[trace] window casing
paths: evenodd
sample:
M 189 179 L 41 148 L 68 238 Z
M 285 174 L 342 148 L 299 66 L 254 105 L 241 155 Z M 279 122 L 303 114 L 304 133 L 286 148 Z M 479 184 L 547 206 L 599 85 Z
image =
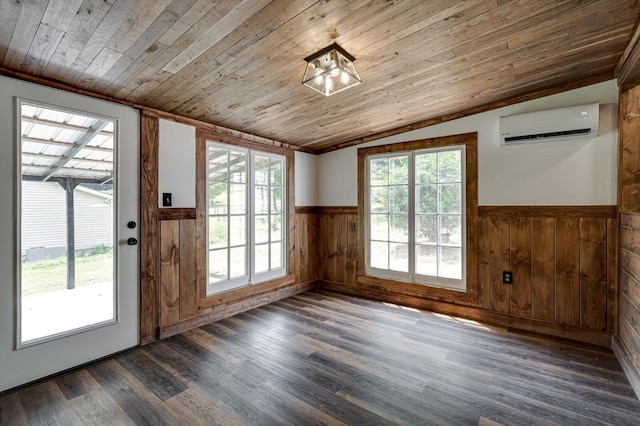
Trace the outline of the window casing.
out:
M 406 149 L 387 149 L 365 148 L 363 157 L 364 203 L 364 275 L 386 279 L 465 291 L 467 287 L 467 220 L 468 202 L 466 169 L 467 148 L 465 144 L 447 144 L 440 146 L 436 143 L 421 144 L 417 143 L 404 143 Z M 477 200 L 470 205 L 477 206 Z
M 222 292 L 246 285 L 259 283 L 287 275 L 287 188 L 286 184 L 287 168 L 286 156 L 258 151 L 243 147 L 206 141 L 207 175 L 206 231 L 207 239 L 207 295 Z

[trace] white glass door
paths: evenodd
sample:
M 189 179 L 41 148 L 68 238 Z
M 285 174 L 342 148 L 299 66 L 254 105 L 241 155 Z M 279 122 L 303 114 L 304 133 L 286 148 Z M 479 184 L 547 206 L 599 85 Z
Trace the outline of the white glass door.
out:
M 138 344 L 138 145 L 139 113 L 129 108 L 10 79 L 2 79 L 0 83 L 0 125 L 13 127 L 15 132 L 2 132 L 2 155 L 12 157 L 13 213 L 9 221 L 3 214 L 2 225 L 13 227 L 13 279 L 0 283 L 0 390 L 8 389 L 111 354 Z M 9 191 L 5 184 L 7 176 L 2 172 L 2 192 Z M 8 244 L 4 238 L 0 246 L 3 254 L 7 251 Z M 8 264 L 3 259 L 2 271 Z

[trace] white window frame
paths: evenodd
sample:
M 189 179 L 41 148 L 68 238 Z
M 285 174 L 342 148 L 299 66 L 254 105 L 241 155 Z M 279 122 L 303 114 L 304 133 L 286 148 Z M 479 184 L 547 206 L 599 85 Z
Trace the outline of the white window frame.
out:
M 365 245 L 365 275 L 386 279 L 463 291 L 467 291 L 467 207 L 466 145 L 462 144 L 422 149 L 395 151 L 369 155 L 365 157 L 365 189 L 364 193 L 365 205 L 364 223 Z M 461 220 L 462 224 L 461 251 L 461 279 L 419 274 L 415 272 L 416 254 L 416 225 L 415 198 L 416 188 L 414 163 L 416 155 L 427 153 L 449 152 L 450 151 L 459 151 L 461 162 Z M 408 156 L 408 229 L 408 272 L 372 267 L 370 248 L 371 241 L 370 230 L 370 164 L 372 160 L 389 157 Z M 435 247 L 448 247 L 438 241 Z
M 288 259 L 286 255 L 288 251 L 288 203 L 287 160 L 286 156 L 219 142 L 211 140 L 206 140 L 206 186 L 207 190 L 205 220 L 206 262 L 206 279 L 207 291 L 205 295 L 209 296 L 241 287 L 260 283 L 286 276 L 288 269 Z M 209 270 L 209 255 L 210 251 L 209 242 L 210 211 L 208 193 L 209 183 L 208 154 L 211 147 L 246 153 L 247 169 L 247 176 L 246 180 L 247 190 L 245 194 L 247 210 L 245 225 L 245 236 L 247 243 L 246 256 L 245 261 L 246 273 L 245 275 L 214 283 L 210 283 Z M 256 156 L 282 161 L 282 214 L 282 241 L 281 252 L 282 266 L 262 272 L 256 273 L 255 268 L 256 257 L 255 252 L 256 245 L 255 220 L 255 195 L 256 191 L 255 172 Z M 229 274 L 231 259 L 227 258 Z M 212 292 L 207 290 L 212 286 L 216 286 Z M 227 218 L 232 214 L 227 210 Z M 227 222 L 230 227 L 230 221 Z

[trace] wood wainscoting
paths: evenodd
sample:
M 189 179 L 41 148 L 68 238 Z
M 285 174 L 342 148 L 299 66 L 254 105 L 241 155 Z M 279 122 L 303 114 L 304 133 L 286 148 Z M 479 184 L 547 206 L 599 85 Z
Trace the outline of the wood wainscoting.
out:
M 613 348 L 638 396 L 640 399 L 640 228 L 640 84 L 624 84 L 620 89 L 619 108 L 618 207 L 620 218 L 620 243 L 619 252 L 620 280 L 618 325 Z M 634 52 L 637 58 L 640 47 L 637 43 Z
M 317 216 L 302 209 L 300 214 L 296 212 L 294 223 L 295 241 L 294 254 L 295 260 L 294 275 L 266 283 L 241 288 L 220 294 L 215 300 L 205 304 L 198 302 L 196 276 L 197 267 L 196 251 L 196 230 L 195 209 L 160 209 L 160 273 L 158 298 L 159 324 L 157 338 L 161 339 L 297 294 L 315 288 L 317 277 L 317 237 Z
M 620 277 L 618 338 L 614 339 L 614 349 L 630 381 L 640 399 L 640 214 L 620 214 Z
M 615 331 L 615 321 L 617 285 L 617 239 L 618 225 L 615 206 L 521 206 L 493 207 L 483 206 L 479 208 L 478 238 L 479 270 L 478 293 L 469 298 L 456 296 L 456 292 L 356 275 L 359 256 L 357 245 L 358 221 L 357 207 L 317 207 L 319 230 L 319 257 L 318 274 L 321 286 L 327 289 L 489 322 L 494 324 L 572 339 L 605 346 L 611 346 L 611 336 Z M 502 271 L 513 271 L 513 285 L 502 284 Z

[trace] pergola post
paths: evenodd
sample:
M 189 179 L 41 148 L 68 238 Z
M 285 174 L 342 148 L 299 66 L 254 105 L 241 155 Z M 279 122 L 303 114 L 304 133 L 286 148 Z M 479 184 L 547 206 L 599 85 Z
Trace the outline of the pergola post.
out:
M 67 238 L 67 289 L 75 289 L 75 224 L 74 201 L 74 190 L 77 185 L 73 178 L 67 178 L 58 182 L 65 188 L 66 198 Z

